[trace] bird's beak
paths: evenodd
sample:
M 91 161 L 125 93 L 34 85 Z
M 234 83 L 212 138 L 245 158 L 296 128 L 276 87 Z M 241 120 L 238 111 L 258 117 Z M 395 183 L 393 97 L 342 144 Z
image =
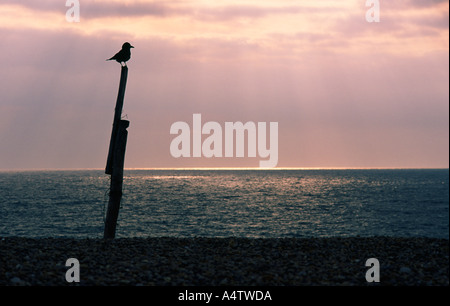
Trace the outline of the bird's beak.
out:
M 130 46 L 130 48 L 134 48 L 134 46 Z

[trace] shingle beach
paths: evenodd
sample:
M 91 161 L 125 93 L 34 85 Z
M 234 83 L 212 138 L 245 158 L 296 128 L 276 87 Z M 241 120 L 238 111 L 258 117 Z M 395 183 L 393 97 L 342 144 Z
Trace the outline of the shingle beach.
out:
M 0 239 L 0 285 L 39 285 L 62 286 L 75 284 L 66 282 L 65 276 L 68 269 L 65 264 L 67 259 L 76 258 L 80 264 L 80 282 L 74 285 L 89 286 L 95 285 L 180 286 L 190 285 L 209 286 L 223 285 L 234 286 L 278 286 L 341 285 L 420 286 L 449 285 L 449 239 L 419 238 L 360 237 L 348 238 L 298 238 L 270 239 L 227 238 L 118 238 L 108 241 L 102 239 L 32 238 L 5 237 Z M 380 283 L 367 283 L 365 275 L 369 268 L 364 265 L 369 257 L 378 259 L 380 266 Z

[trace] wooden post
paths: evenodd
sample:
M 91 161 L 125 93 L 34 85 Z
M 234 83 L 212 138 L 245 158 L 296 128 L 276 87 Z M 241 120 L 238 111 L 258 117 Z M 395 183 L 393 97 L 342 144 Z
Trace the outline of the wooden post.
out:
M 114 238 L 122 194 L 124 161 L 126 146 L 128 132 L 126 129 L 129 125 L 129 121 L 125 120 L 120 120 L 117 137 L 116 140 L 112 171 L 108 206 L 104 232 L 104 239 L 110 239 Z
M 115 112 L 111 137 L 110 142 L 106 167 L 105 172 L 107 174 L 112 174 L 112 170 L 113 166 L 112 164 L 114 157 L 116 140 L 118 128 L 119 123 L 121 119 L 121 115 L 123 106 L 123 102 L 125 93 L 126 85 L 127 80 L 128 70 L 127 66 L 122 66 L 119 90 L 116 103 Z
M 120 84 L 116 105 L 112 131 L 105 173 L 107 174 L 111 174 L 111 180 L 109 197 L 109 201 L 108 205 L 104 231 L 104 239 L 113 239 L 115 236 L 116 227 L 122 194 L 123 176 L 124 161 L 126 148 L 127 137 L 128 133 L 127 129 L 129 125 L 129 121 L 125 120 L 121 120 L 121 115 L 126 85 L 128 70 L 127 66 L 122 66 Z

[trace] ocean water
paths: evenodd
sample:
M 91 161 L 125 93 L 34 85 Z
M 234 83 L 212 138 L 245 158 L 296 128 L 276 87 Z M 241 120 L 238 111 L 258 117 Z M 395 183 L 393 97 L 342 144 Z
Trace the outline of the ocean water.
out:
M 358 236 L 425 237 L 449 238 L 449 169 L 428 170 L 125 170 L 123 194 L 116 233 L 116 237 L 260 237 L 341 237 Z M 103 233 L 110 181 L 109 176 L 98 170 L 81 170 L 77 171 L 36 171 L 0 172 L 0 236 L 101 238 Z

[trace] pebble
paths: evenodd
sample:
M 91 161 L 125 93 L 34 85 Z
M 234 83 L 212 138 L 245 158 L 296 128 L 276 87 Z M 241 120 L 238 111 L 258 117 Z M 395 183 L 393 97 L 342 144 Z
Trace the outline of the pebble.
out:
M 16 277 L 14 277 L 9 281 L 14 285 L 19 285 L 23 283 L 23 282 L 20 278 Z
M 406 273 L 408 274 L 412 272 L 410 268 L 406 267 L 401 267 L 399 272 L 402 273 Z
M 366 282 L 365 275 L 368 268 L 364 265 L 368 258 L 378 258 L 380 265 L 380 285 L 393 286 L 407 286 L 428 285 L 449 286 L 449 240 L 429 238 L 354 237 L 342 238 L 282 238 L 278 239 L 224 238 L 117 238 L 111 241 L 99 239 L 44 238 L 38 239 L 11 237 L 0 237 L 0 285 L 43 285 L 50 286 L 75 285 L 65 281 L 65 274 L 68 269 L 65 265 L 67 258 L 77 258 L 80 263 L 80 285 L 87 286 L 101 285 L 156 286 L 165 285 L 186 286 L 216 286 L 220 285 L 243 286 L 288 286 L 315 285 L 370 286 L 375 284 Z

